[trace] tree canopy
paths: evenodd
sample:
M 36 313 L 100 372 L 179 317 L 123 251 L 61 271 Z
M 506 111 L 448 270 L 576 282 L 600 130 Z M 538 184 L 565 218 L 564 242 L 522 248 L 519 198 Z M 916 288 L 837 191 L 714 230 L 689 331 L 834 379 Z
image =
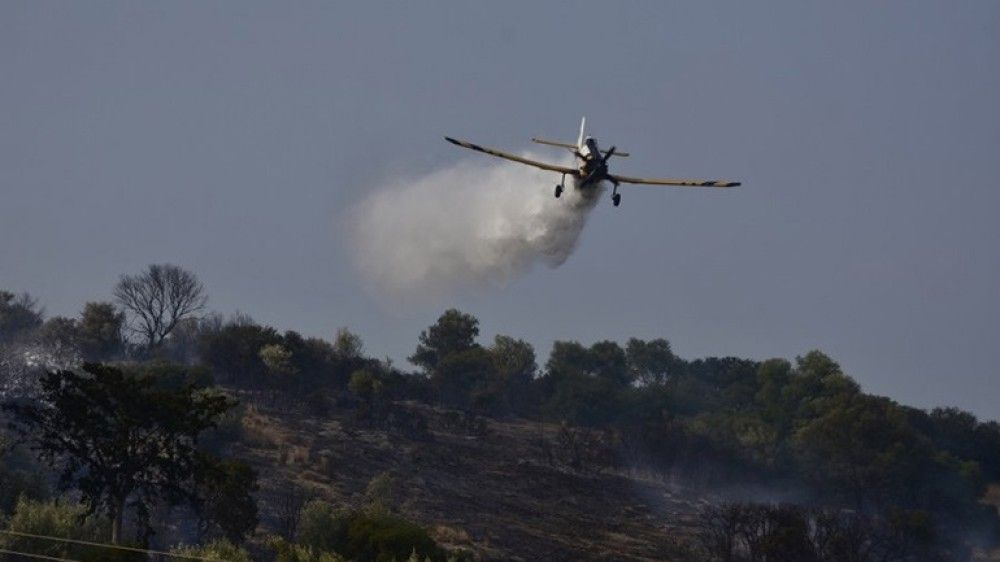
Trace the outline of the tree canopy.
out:
M 115 367 L 97 364 L 85 364 L 82 373 L 68 370 L 47 373 L 42 380 L 42 399 L 4 406 L 13 415 L 15 427 L 42 459 L 59 468 L 61 485 L 79 490 L 91 512 L 105 511 L 112 520 L 112 541 L 119 541 L 123 515 L 129 500 L 149 505 L 155 499 L 178 501 L 190 495 L 189 480 L 201 467 L 197 443 L 199 434 L 216 424 L 216 420 L 234 404 L 223 395 L 188 386 L 178 389 L 161 388 L 153 378 L 130 375 Z
M 41 326 L 43 319 L 43 314 L 35 299 L 25 292 L 17 296 L 12 292 L 0 290 L 0 344 L 11 341 L 21 334 Z

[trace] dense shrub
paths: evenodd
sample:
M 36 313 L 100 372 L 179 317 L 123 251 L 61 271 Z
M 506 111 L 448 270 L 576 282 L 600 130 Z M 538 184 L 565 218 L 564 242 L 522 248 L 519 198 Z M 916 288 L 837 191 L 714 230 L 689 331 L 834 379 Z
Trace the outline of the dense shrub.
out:
M 333 551 L 346 542 L 347 534 L 346 513 L 338 512 L 331 504 L 318 500 L 309 501 L 302 509 L 298 527 L 297 539 L 300 544 L 318 551 Z
M 423 528 L 400 517 L 383 513 L 354 512 L 347 517 L 347 541 L 339 551 L 349 558 L 361 562 L 388 562 L 407 558 L 414 550 L 420 558 L 429 557 L 436 562 L 445 560 L 446 556 L 444 552 L 427 533 Z
M 5 516 L 12 513 L 19 499 L 42 500 L 47 498 L 49 490 L 44 476 L 45 472 L 28 455 L 22 448 L 12 446 L 10 439 L 0 431 L 0 521 Z M 0 416 L 0 424 L 6 423 Z
M 378 509 L 337 512 L 331 505 L 318 501 L 311 501 L 303 508 L 297 537 L 300 545 L 314 552 L 333 552 L 359 562 L 389 562 L 393 560 L 406 560 L 414 552 L 422 559 L 428 557 L 435 562 L 446 561 L 446 554 L 423 528 L 403 518 Z
M 59 501 L 41 502 L 22 498 L 17 502 L 14 511 L 4 527 L 7 531 L 87 541 L 104 542 L 110 534 L 110 523 L 104 519 L 87 515 L 86 508 L 82 505 Z M 140 559 L 136 555 L 108 549 L 11 535 L 0 535 L 0 547 L 9 550 L 77 560 L 123 560 Z

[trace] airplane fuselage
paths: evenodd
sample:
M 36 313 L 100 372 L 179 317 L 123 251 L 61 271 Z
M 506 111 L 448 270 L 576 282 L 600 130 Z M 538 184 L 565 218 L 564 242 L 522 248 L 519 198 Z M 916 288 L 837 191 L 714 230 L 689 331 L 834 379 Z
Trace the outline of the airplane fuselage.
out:
M 580 181 L 576 184 L 580 189 L 597 186 L 603 180 L 607 178 L 608 171 L 608 167 L 606 162 L 602 156 L 596 139 L 588 136 L 580 142 L 577 152 L 576 158 L 580 172 Z

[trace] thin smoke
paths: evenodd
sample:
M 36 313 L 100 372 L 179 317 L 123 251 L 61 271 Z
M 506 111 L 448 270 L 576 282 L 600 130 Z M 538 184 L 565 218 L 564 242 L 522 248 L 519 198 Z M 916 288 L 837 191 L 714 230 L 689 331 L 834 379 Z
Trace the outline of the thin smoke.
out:
M 451 289 L 502 287 L 540 263 L 553 267 L 561 266 L 574 250 L 589 214 L 603 188 L 580 194 L 567 180 L 565 192 L 559 200 L 552 196 L 557 174 L 515 164 L 477 159 L 467 159 L 457 164 L 420 177 L 397 180 L 377 189 L 352 211 L 351 240 L 358 269 L 383 291 L 396 295 L 433 294 Z M 525 154 L 531 158 L 546 158 Z

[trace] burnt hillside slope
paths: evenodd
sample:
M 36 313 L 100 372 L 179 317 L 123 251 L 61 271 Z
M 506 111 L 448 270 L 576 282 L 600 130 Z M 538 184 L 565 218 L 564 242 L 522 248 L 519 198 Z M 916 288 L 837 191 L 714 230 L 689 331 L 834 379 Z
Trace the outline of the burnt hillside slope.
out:
M 286 520 L 291 507 L 315 496 L 344 506 L 361 504 L 367 482 L 388 470 L 398 482 L 397 510 L 423 525 L 442 543 L 469 550 L 486 560 L 690 560 L 693 525 L 702 499 L 685 488 L 585 461 L 572 463 L 559 443 L 560 426 L 516 419 L 503 421 L 483 418 L 467 418 L 455 412 L 408 402 L 394 407 L 427 420 L 427 432 L 419 434 L 357 423 L 351 410 L 322 417 L 303 417 L 264 407 L 249 408 L 243 420 L 244 437 L 232 446 L 233 454 L 251 463 L 260 473 L 263 523 L 278 530 L 293 523 Z

